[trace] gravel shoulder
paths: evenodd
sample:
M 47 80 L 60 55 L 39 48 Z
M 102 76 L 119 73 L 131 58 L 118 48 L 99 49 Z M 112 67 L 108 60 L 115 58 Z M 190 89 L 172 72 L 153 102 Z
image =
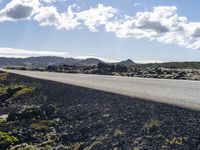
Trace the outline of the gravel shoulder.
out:
M 6 133 L 8 133 L 17 139 L 11 144 L 15 149 L 33 147 L 36 149 L 57 149 L 62 150 L 66 149 L 87 150 L 115 150 L 119 149 L 124 150 L 154 150 L 159 149 L 168 150 L 175 149 L 177 150 L 200 149 L 200 113 L 199 111 L 182 108 L 166 104 L 152 102 L 136 98 L 96 90 L 57 82 L 38 79 L 12 74 L 10 74 L 7 79 L 0 83 L 4 85 L 11 85 L 9 84 L 22 85 L 34 89 L 33 91 L 17 96 L 11 97 L 5 100 L 1 99 L 0 116 L 7 116 L 7 120 L 0 123 L 0 138 L 2 138 L 2 134 L 8 136 Z M 6 147 L 0 141 L 0 149 L 7 149 L 10 145 Z

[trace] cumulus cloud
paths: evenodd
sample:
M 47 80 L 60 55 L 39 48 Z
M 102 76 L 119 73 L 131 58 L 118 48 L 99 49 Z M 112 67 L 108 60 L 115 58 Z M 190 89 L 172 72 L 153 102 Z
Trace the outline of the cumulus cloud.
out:
M 117 37 L 122 38 L 147 38 L 151 40 L 155 40 L 165 44 L 177 44 L 184 47 L 189 48 L 196 49 L 200 49 L 200 22 L 189 22 L 187 18 L 182 16 L 177 15 L 177 7 L 173 6 L 159 6 L 157 7 L 153 7 L 155 8 L 151 11 L 138 12 L 135 16 L 126 16 L 124 19 L 111 22 L 109 22 L 106 26 L 106 31 L 115 33 Z
M 40 3 L 39 0 L 14 0 L 12 1 L 6 5 L 4 9 L 0 10 L 0 20 L 1 22 L 4 21 L 16 20 L 23 19 L 29 19 L 34 13 L 35 12 L 36 12 Z
M 96 8 L 91 8 L 88 10 L 83 11 L 76 13 L 78 20 L 79 20 L 83 21 L 84 25 L 86 25 L 89 29 L 89 30 L 94 32 L 99 30 L 96 29 L 98 28 L 96 27 L 107 24 L 107 23 L 112 20 L 109 20 L 114 17 L 114 16 L 117 12 L 117 9 L 114 8 L 110 6 L 104 6 L 103 4 L 99 4 Z
M 38 13 L 34 18 L 41 26 L 47 26 L 47 25 L 51 26 L 55 25 L 56 26 L 59 24 L 60 20 L 60 14 L 58 13 L 56 8 L 52 6 L 48 7 L 41 7 Z
M 161 6 L 159 7 L 155 7 L 153 11 L 151 12 L 145 11 L 147 12 L 139 12 L 134 16 L 126 16 L 126 19 L 121 20 L 114 22 L 110 22 L 106 27 L 107 31 L 115 32 L 118 37 L 133 37 L 140 38 L 145 37 L 149 38 L 157 36 L 157 35 L 169 32 L 171 24 L 169 24 L 168 20 L 174 13 L 176 9 L 176 7 L 169 7 Z
M 49 6 L 41 7 L 38 12 L 35 16 L 34 19 L 42 26 L 54 26 L 58 29 L 63 29 L 63 28 L 68 30 L 73 29 L 80 24 L 75 16 L 74 12 L 72 11 L 72 7 L 74 7 L 74 5 L 70 5 L 72 6 L 69 6 L 67 12 L 65 13 L 59 13 L 55 6 Z
M 101 4 L 99 4 L 96 8 L 92 8 L 92 6 L 90 9 L 77 12 L 72 9 L 78 7 L 75 5 L 70 5 L 65 13 L 59 13 L 55 6 L 49 6 L 41 7 L 38 12 L 35 16 L 34 19 L 42 26 L 54 26 L 58 29 L 63 29 L 63 28 L 68 30 L 73 29 L 78 26 L 81 25 L 85 25 L 89 30 L 93 32 L 98 31 L 97 27 L 107 24 L 110 20 L 114 16 L 117 11 L 117 9 L 115 9 L 109 6 L 105 6 Z

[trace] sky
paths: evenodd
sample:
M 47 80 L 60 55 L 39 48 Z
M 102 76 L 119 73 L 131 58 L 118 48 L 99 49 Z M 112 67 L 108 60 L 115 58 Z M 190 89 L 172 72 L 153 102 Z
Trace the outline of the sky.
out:
M 136 62 L 148 63 L 149 62 L 184 61 L 200 61 L 200 19 L 199 12 L 200 0 L 194 0 L 190 1 L 182 0 L 169 0 L 165 1 L 159 0 L 10 0 L 0 0 L 0 57 L 18 57 L 41 56 L 56 56 L 82 58 L 94 57 L 102 59 L 106 61 L 117 61 L 124 60 L 129 58 Z

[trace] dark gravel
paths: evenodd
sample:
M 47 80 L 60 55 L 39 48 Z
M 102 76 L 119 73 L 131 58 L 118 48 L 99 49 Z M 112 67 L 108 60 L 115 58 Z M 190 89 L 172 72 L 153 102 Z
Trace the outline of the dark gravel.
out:
M 48 145 L 53 149 L 76 149 L 109 150 L 117 149 L 126 150 L 159 150 L 157 149 L 169 150 L 173 149 L 180 150 L 200 150 L 200 112 L 170 105 L 157 103 L 130 97 L 80 87 L 49 81 L 42 80 L 11 74 L 8 80 L 3 84 L 8 84 L 12 83 L 23 84 L 36 88 L 32 93 L 28 93 L 18 97 L 10 99 L 8 105 L 0 108 L 0 114 L 9 114 L 8 121 L 6 124 L 0 124 L 0 131 L 10 132 L 20 140 L 16 145 L 24 143 L 32 144 L 38 147 L 44 147 Z M 43 129 L 34 129 L 32 124 L 45 120 L 47 128 Z M 44 143 L 50 139 L 46 136 L 50 136 L 54 143 Z

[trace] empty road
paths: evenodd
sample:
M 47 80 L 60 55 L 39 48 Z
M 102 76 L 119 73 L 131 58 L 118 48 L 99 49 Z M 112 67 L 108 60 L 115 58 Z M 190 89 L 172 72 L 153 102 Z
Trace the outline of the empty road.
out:
M 135 97 L 165 103 L 176 105 L 184 107 L 189 108 L 200 110 L 200 82 L 198 81 L 171 80 L 161 79 L 138 78 L 130 77 L 109 76 L 101 75 L 97 75 L 75 74 L 59 73 L 47 72 L 25 71 L 9 70 L 9 72 L 26 76 L 35 78 L 48 80 L 80 86 L 114 93 Z

